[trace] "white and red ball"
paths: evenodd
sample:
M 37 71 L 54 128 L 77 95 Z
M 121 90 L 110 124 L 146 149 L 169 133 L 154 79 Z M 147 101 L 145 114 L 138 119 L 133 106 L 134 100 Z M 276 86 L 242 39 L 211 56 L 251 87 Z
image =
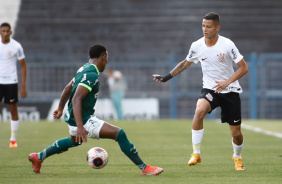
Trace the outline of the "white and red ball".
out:
M 87 156 L 87 161 L 90 166 L 95 169 L 100 169 L 102 168 L 107 164 L 108 160 L 108 154 L 105 149 L 104 149 L 100 147 L 95 147 L 93 148 L 92 148 L 88 151 Z

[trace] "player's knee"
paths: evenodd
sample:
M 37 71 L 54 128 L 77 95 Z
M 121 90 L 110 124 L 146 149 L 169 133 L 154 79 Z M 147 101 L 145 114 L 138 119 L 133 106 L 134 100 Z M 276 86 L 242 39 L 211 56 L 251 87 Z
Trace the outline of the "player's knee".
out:
M 243 139 L 243 135 L 242 135 L 241 131 L 235 131 L 237 132 L 232 132 L 232 135 L 233 139 L 238 140 L 242 140 Z
M 112 132 L 112 139 L 116 140 L 120 132 L 120 130 L 122 130 L 122 135 L 120 136 L 124 136 L 125 135 L 126 136 L 125 132 L 123 130 L 119 128 L 115 128 Z
M 127 139 L 126 135 L 123 129 L 120 129 L 117 135 L 115 140 L 118 142 L 122 140 L 123 139 Z
M 195 112 L 195 117 L 201 119 L 203 119 L 207 113 L 206 109 L 202 108 L 203 107 L 198 107 Z
M 12 120 L 18 120 L 18 115 L 17 106 L 9 106 L 9 112 L 10 110 Z

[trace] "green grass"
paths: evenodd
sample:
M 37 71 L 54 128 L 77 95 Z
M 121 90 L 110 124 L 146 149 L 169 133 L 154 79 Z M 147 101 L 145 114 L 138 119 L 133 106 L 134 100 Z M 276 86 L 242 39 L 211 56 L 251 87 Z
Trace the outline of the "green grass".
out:
M 10 123 L 1 123 L 0 138 L 0 183 L 19 183 L 23 184 L 28 183 L 48 183 L 52 184 L 87 183 L 155 183 L 169 184 L 173 183 L 177 184 L 182 183 L 238 183 L 242 184 L 247 183 L 270 183 L 268 184 L 282 183 L 282 139 L 253 132 L 247 130 L 243 130 L 245 140 L 243 151 L 243 159 L 246 171 L 235 171 L 233 162 L 231 157 L 233 153 L 229 128 L 226 124 L 221 124 L 210 121 L 205 121 L 205 132 L 201 148 L 202 163 L 195 166 L 188 166 L 187 162 L 192 151 L 191 138 L 191 120 L 161 120 L 159 121 L 114 122 L 112 123 L 124 129 L 129 139 L 136 147 L 142 159 L 148 164 L 165 168 L 163 173 L 158 176 L 141 176 L 139 169 L 121 152 L 117 143 L 111 140 L 96 140 L 88 139 L 87 143 L 75 148 L 72 148 L 67 152 L 47 158 L 44 162 L 41 170 L 42 174 L 38 175 L 34 174 L 31 164 L 27 158 L 29 153 L 41 151 L 58 139 L 68 136 L 68 128 L 65 122 L 45 122 L 33 123 L 21 122 L 18 134 L 18 148 L 14 149 L 8 148 L 10 133 Z M 109 155 L 109 161 L 107 166 L 99 170 L 95 170 L 89 167 L 86 161 L 86 154 L 89 149 L 96 146 L 104 147 Z M 278 126 L 282 131 L 282 122 Z

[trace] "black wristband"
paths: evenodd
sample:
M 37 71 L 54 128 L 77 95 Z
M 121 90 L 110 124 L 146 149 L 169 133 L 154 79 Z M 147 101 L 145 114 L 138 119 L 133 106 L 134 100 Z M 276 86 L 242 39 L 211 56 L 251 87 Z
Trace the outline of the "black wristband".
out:
M 165 76 L 164 76 L 162 81 L 165 82 L 171 79 L 172 78 L 174 77 L 170 74 L 172 73 L 169 73 Z

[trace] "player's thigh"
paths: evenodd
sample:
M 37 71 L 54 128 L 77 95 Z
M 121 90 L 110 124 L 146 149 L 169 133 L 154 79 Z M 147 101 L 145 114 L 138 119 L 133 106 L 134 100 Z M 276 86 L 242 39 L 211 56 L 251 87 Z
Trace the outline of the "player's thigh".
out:
M 221 100 L 222 101 L 221 106 L 220 104 L 222 110 L 221 117 L 222 122 L 226 122 L 230 124 L 228 125 L 235 126 L 242 124 L 241 123 L 241 102 L 240 97 L 238 93 L 226 93 L 228 94 L 223 94 Z
M 117 127 L 108 123 L 103 120 L 101 120 L 96 117 L 92 117 L 85 123 L 84 127 L 88 133 L 88 137 L 95 139 L 104 138 L 115 139 L 117 136 L 120 129 L 120 128 Z
M 95 117 L 90 117 L 87 121 L 83 126 L 87 132 L 88 133 L 88 137 L 91 138 L 95 139 L 99 139 L 100 130 L 101 130 L 105 122 L 104 121 L 99 119 Z M 68 125 L 69 127 L 69 132 L 72 137 L 75 137 L 77 133 L 77 127 L 75 126 Z
M 217 94 L 212 90 L 203 88 L 201 91 L 201 94 L 197 103 L 197 105 L 196 109 L 203 111 L 206 113 L 211 113 L 211 111 L 215 109 L 215 108 L 219 106 L 219 98 Z
M 1 102 L 5 94 L 5 85 L 0 84 L 0 105 L 1 103 Z
M 120 131 L 120 128 L 116 126 L 110 124 L 106 122 L 105 121 L 100 131 L 100 135 L 99 133 L 100 138 L 106 138 L 113 139 L 115 140 L 117 136 L 119 131 Z
M 210 102 L 208 102 L 205 98 L 201 98 L 199 99 L 198 99 L 196 107 L 196 114 L 201 115 L 199 116 L 204 116 L 212 110 Z

